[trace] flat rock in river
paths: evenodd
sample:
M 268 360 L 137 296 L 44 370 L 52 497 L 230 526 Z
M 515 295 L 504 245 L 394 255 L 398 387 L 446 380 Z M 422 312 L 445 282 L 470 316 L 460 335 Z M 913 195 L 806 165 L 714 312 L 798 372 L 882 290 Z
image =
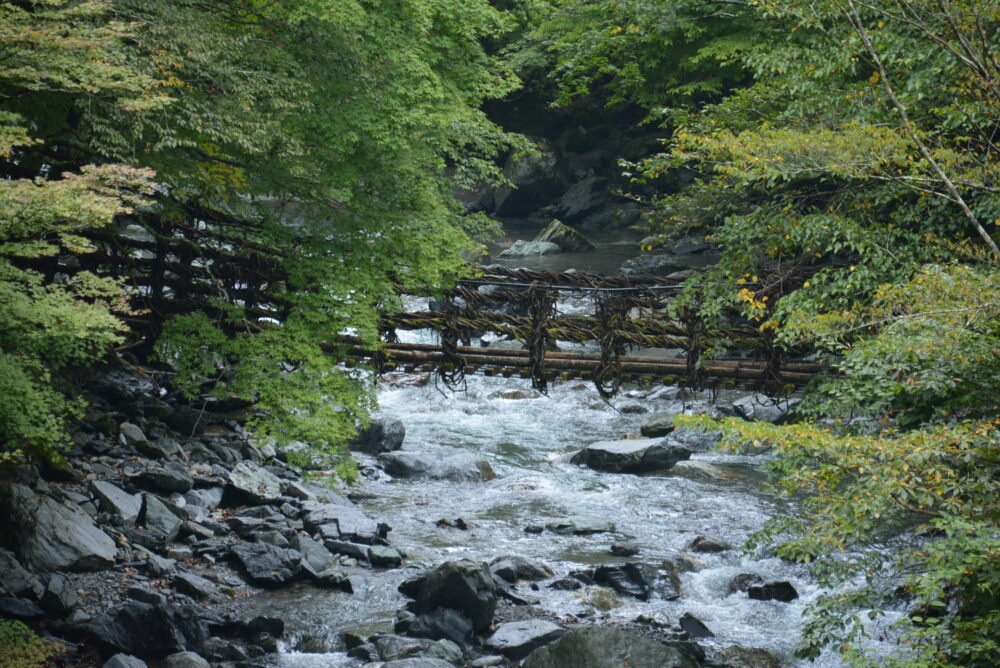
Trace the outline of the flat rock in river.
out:
M 603 471 L 635 473 L 669 469 L 679 461 L 690 459 L 691 451 L 684 447 L 662 439 L 650 438 L 648 439 L 631 439 L 615 441 L 604 441 L 590 444 L 571 458 L 572 463 Z
M 538 256 L 560 253 L 562 250 L 559 245 L 551 242 L 516 240 L 513 245 L 499 254 L 500 257 L 515 257 Z
M 550 621 L 541 619 L 531 619 L 501 624 L 496 630 L 484 643 L 487 648 L 500 652 L 516 660 L 522 659 L 537 648 L 556 640 L 565 633 L 565 629 Z
M 387 473 L 396 477 L 406 478 L 463 481 L 486 481 L 494 479 L 496 475 L 488 462 L 476 458 L 470 454 L 462 452 L 445 455 L 430 453 L 419 453 L 398 451 L 383 454 L 379 458 Z
M 615 526 L 612 522 L 598 518 L 577 516 L 547 522 L 546 527 L 550 532 L 566 535 L 572 534 L 577 535 L 611 532 L 615 531 Z
M 524 662 L 524 668 L 605 668 L 627 666 L 631 668 L 698 668 L 699 664 L 692 658 L 678 650 L 636 633 L 612 627 L 589 626 L 570 630 L 559 639 L 533 651 Z

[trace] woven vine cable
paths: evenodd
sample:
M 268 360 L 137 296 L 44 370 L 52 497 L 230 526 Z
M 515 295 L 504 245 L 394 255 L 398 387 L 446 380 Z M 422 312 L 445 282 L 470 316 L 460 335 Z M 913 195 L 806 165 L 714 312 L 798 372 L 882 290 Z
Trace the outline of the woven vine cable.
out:
M 437 375 L 447 388 L 453 391 L 457 389 L 465 390 L 465 360 L 458 352 L 459 340 L 467 329 L 461 327 L 459 320 L 459 308 L 453 296 L 449 295 L 444 299 L 443 324 L 439 331 L 443 360 L 437 369 Z
M 621 301 L 618 296 L 605 293 L 594 293 L 595 313 L 600 323 L 600 332 L 597 338 L 601 351 L 601 361 L 594 373 L 593 379 L 595 387 L 603 399 L 609 399 L 616 394 L 621 384 L 621 358 L 625 353 L 625 342 L 619 334 L 622 322 L 627 318 L 629 306 Z
M 531 380 L 533 388 L 547 395 L 547 380 L 545 376 L 545 353 L 549 346 L 551 341 L 549 329 L 549 321 L 556 314 L 555 299 L 550 291 L 532 286 L 529 290 L 531 329 L 525 343 L 529 352 Z
M 698 315 L 699 305 L 695 306 L 685 311 L 683 319 L 687 332 L 686 361 L 686 384 L 693 389 L 702 389 L 704 379 L 700 363 L 704 348 L 703 338 L 705 330 L 704 320 Z

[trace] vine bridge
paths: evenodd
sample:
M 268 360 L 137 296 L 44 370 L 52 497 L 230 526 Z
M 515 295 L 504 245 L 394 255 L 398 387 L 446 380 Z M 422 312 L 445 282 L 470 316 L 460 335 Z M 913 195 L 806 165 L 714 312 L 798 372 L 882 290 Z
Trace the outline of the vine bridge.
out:
M 667 307 L 682 289 L 680 280 L 650 276 L 604 276 L 574 271 L 558 273 L 490 266 L 474 279 L 463 280 L 440 301 L 431 301 L 427 311 L 386 314 L 381 321 L 385 346 L 375 354 L 359 345 L 351 347 L 351 355 L 371 358 L 377 370 L 434 371 L 448 387 L 458 387 L 469 373 L 530 379 L 534 388 L 544 391 L 554 379 L 582 378 L 592 380 L 603 397 L 613 396 L 624 381 L 659 382 L 702 388 L 746 387 L 781 395 L 809 381 L 820 369 L 818 364 L 790 360 L 774 346 L 769 332 L 747 323 L 723 329 L 708 329 L 692 305 L 668 314 Z M 436 330 L 439 344 L 399 342 L 398 330 Z M 471 340 L 488 333 L 522 344 L 516 348 L 483 344 L 472 346 Z M 704 353 L 711 349 L 742 352 L 741 359 L 704 359 Z M 556 342 L 591 346 L 572 346 L 573 351 L 559 351 Z M 642 354 L 628 354 L 639 349 L 647 350 Z

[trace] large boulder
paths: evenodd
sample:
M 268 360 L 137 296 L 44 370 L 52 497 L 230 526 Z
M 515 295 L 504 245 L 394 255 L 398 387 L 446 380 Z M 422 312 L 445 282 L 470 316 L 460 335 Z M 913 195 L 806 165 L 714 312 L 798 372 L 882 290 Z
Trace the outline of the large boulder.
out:
M 550 242 L 532 241 L 516 240 L 510 247 L 499 253 L 499 257 L 517 257 L 540 256 L 561 253 L 562 249 L 559 245 Z
M 572 463 L 603 471 L 637 473 L 669 469 L 679 461 L 689 459 L 692 452 L 686 448 L 661 439 L 629 439 L 617 441 L 604 441 L 590 444 L 571 458 Z
M 117 517 L 125 528 L 134 526 L 139 516 L 142 506 L 142 500 L 137 496 L 126 492 L 112 483 L 105 481 L 93 481 L 90 486 L 101 510 L 112 514 Z
M 289 549 L 281 548 L 265 543 L 238 543 L 230 548 L 231 553 L 241 565 L 252 583 L 269 587 L 281 586 L 290 582 L 299 575 L 302 556 L 299 552 Z
M 168 604 L 152 604 L 134 600 L 130 600 L 105 613 L 100 614 L 77 628 L 100 644 L 116 650 L 144 658 L 157 658 L 183 651 L 202 642 L 208 633 L 204 623 L 198 619 L 193 608 L 176 609 Z
M 799 403 L 799 399 L 776 399 L 762 395 L 750 395 L 733 402 L 732 406 L 734 413 L 748 421 L 762 421 L 780 425 L 788 420 L 790 410 Z
M 331 540 L 355 543 L 374 544 L 384 542 L 390 527 L 371 518 L 358 508 L 352 505 L 343 506 L 338 504 L 308 502 L 302 506 L 306 511 L 303 519 L 305 527 L 312 532 L 321 534 L 324 540 Z
M 374 455 L 399 450 L 402 446 L 405 436 L 405 426 L 400 420 L 383 416 L 375 416 L 367 427 L 361 429 L 348 445 L 350 450 L 363 452 Z
M 559 638 L 565 634 L 565 629 L 550 621 L 541 619 L 528 620 L 511 622 L 498 626 L 494 632 L 484 643 L 487 648 L 501 653 L 515 660 L 523 659 L 534 650 Z
M 383 454 L 379 458 L 387 473 L 396 477 L 406 478 L 463 481 L 486 481 L 494 479 L 496 475 L 489 463 L 464 452 L 446 455 L 431 453 L 419 453 L 399 451 Z
M 640 434 L 648 438 L 654 438 L 663 437 L 673 432 L 675 428 L 674 421 L 674 415 L 669 413 L 656 413 L 647 418 L 640 427 Z
M 177 535 L 184 521 L 162 500 L 153 494 L 145 493 L 142 495 L 143 505 L 141 516 L 142 524 L 146 529 L 164 535 L 166 543 L 172 541 Z
M 418 578 L 403 583 L 399 590 L 415 600 L 414 611 L 418 616 L 443 608 L 459 611 L 472 622 L 476 632 L 483 631 L 491 625 L 497 602 L 496 586 L 492 576 L 485 563 L 464 559 L 445 562 Z
M 271 472 L 249 461 L 242 461 L 231 472 L 229 476 L 229 488 L 235 495 L 252 504 L 263 504 L 275 501 L 282 496 L 281 480 Z
M 639 634 L 612 627 L 589 626 L 570 630 L 560 638 L 530 653 L 523 664 L 524 668 L 618 668 L 625 665 L 631 668 L 699 668 L 698 662 L 674 647 L 670 647 Z
M 595 246 L 580 232 L 554 218 L 534 239 L 535 242 L 547 242 L 557 244 L 563 251 L 578 252 L 594 250 Z
M 619 269 L 619 273 L 625 275 L 642 275 L 665 276 L 687 268 L 680 264 L 677 257 L 671 254 L 666 255 L 644 255 L 625 261 Z
M 37 596 L 42 593 L 42 584 L 38 579 L 24 568 L 10 551 L 0 548 L 0 596 L 17 595 Z
M 518 555 L 504 555 L 493 559 L 490 563 L 490 569 L 492 573 L 509 583 L 513 584 L 520 580 L 539 580 L 554 577 L 555 573 L 552 568 L 542 562 Z
M 37 572 L 102 570 L 113 566 L 118 551 L 113 540 L 96 526 L 90 517 L 74 504 L 62 504 L 23 485 L 10 485 L 9 499 L 13 533 L 17 540 L 19 556 L 23 564 Z
M 595 582 L 610 587 L 619 593 L 631 596 L 645 601 L 654 590 L 654 584 L 658 576 L 656 567 L 650 564 L 636 563 L 626 563 L 624 564 L 599 566 L 594 572 L 593 578 Z
M 574 516 L 548 522 L 544 527 L 554 533 L 564 535 L 585 535 L 599 533 L 611 532 L 615 531 L 615 526 L 612 522 L 598 518 L 581 516 Z
M 759 600 L 776 600 L 784 602 L 789 602 L 799 597 L 798 593 L 792 584 L 787 581 L 777 581 L 764 584 L 749 586 L 746 590 L 749 598 Z

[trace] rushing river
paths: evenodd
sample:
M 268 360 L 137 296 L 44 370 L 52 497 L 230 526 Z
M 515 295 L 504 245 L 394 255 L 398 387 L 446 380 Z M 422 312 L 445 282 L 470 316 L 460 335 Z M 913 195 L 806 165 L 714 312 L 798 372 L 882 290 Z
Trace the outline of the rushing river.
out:
M 367 580 L 366 588 L 351 595 L 304 586 L 260 596 L 249 603 L 253 610 L 283 616 L 289 624 L 290 646 L 306 637 L 335 637 L 340 631 L 391 632 L 393 617 L 406 601 L 395 587 L 418 569 L 463 556 L 484 561 L 503 554 L 518 554 L 548 562 L 560 576 L 591 565 L 641 560 L 654 563 L 683 554 L 696 535 L 712 536 L 739 546 L 770 517 L 795 510 L 762 492 L 762 464 L 768 455 L 740 456 L 711 452 L 694 454 L 695 465 L 653 476 L 605 473 L 571 465 L 566 455 L 594 441 L 619 439 L 639 431 L 639 425 L 653 412 L 679 412 L 691 408 L 691 402 L 643 399 L 648 389 L 633 388 L 606 405 L 588 383 L 567 380 L 552 387 L 548 396 L 523 399 L 501 399 L 499 391 L 528 388 L 528 381 L 469 376 L 465 392 L 449 392 L 431 383 L 423 387 L 382 387 L 378 393 L 383 414 L 399 419 L 406 425 L 405 451 L 439 453 L 470 452 L 489 462 L 498 476 L 490 482 L 394 481 L 383 475 L 365 481 L 359 489 L 371 497 L 360 502 L 371 515 L 391 525 L 390 542 L 409 554 L 403 569 L 379 572 L 357 569 Z M 621 598 L 624 605 L 606 612 L 597 612 L 576 592 L 518 586 L 519 594 L 539 599 L 538 607 L 571 621 L 572 616 L 629 621 L 644 613 L 662 612 L 674 623 L 686 612 L 692 612 L 717 635 L 703 645 L 760 647 L 786 655 L 796 642 L 803 610 L 819 593 L 805 566 L 791 565 L 766 554 L 744 555 L 737 549 L 718 554 L 696 554 L 697 568 L 681 575 L 681 597 L 676 600 Z M 755 573 L 767 580 L 789 580 L 800 596 L 790 603 L 750 600 L 745 593 L 728 593 L 728 582 L 740 573 Z M 614 522 L 616 533 L 581 536 L 526 533 L 524 527 L 576 514 Z M 361 665 L 340 652 L 306 653 L 289 650 L 278 658 L 278 665 L 299 668 Z M 625 540 L 637 542 L 641 552 L 628 560 L 609 554 L 610 543 Z M 465 519 L 469 530 L 438 525 L 438 519 Z M 723 391 L 716 399 L 722 407 L 743 394 Z M 811 666 L 840 666 L 830 654 Z M 704 408 L 706 395 L 696 401 Z

